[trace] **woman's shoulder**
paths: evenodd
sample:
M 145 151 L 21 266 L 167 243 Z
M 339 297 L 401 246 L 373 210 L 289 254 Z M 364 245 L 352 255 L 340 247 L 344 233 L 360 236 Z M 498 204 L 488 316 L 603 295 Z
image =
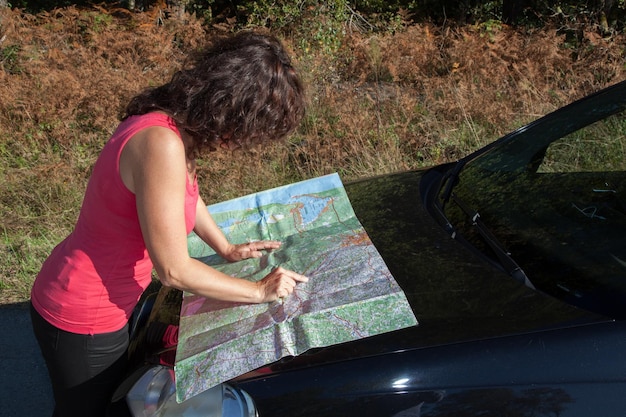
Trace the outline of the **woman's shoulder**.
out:
M 124 145 L 120 155 L 119 164 L 120 175 L 127 188 L 132 192 L 136 192 L 136 177 L 133 173 L 139 170 L 144 173 L 138 177 L 145 178 L 159 178 L 163 172 L 185 172 L 185 146 L 179 134 L 166 126 L 158 123 L 150 123 L 135 131 L 128 139 Z
M 135 148 L 138 153 L 151 153 L 155 152 L 168 154 L 174 152 L 176 153 L 182 151 L 184 154 L 184 142 L 178 130 L 172 129 L 169 125 L 160 123 L 151 123 L 143 125 L 140 129 L 135 130 L 127 142 L 124 148 Z

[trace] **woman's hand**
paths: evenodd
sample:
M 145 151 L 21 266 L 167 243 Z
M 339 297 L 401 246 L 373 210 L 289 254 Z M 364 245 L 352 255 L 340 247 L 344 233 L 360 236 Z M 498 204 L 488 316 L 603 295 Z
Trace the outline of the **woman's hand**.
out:
M 288 296 L 292 293 L 299 282 L 308 282 L 308 278 L 299 274 L 281 267 L 277 267 L 270 273 L 261 280 L 256 283 L 259 286 L 261 302 L 271 302 L 280 298 L 284 298 Z
M 259 302 L 271 302 L 288 296 L 292 293 L 299 282 L 308 282 L 308 278 L 295 272 L 285 269 L 281 267 L 277 267 L 260 281 L 256 282 L 259 292 Z M 257 241 L 243 244 L 230 245 L 228 251 L 222 255 L 226 259 L 232 262 L 250 258 L 258 258 L 264 255 L 261 251 L 268 250 L 277 249 L 281 246 L 281 242 L 277 241 Z
M 262 251 L 267 250 L 277 249 L 281 246 L 281 242 L 277 241 L 257 241 L 243 244 L 230 245 L 229 248 L 220 256 L 231 262 L 237 261 L 250 258 L 258 258 L 263 255 Z

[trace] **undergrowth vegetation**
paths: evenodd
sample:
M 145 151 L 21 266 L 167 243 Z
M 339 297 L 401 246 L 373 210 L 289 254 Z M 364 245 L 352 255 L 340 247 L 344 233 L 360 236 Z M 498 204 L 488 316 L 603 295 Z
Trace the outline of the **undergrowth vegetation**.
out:
M 308 112 L 300 128 L 285 142 L 243 152 L 207 154 L 199 167 L 199 179 L 205 200 L 210 203 L 337 171 L 344 180 L 421 167 L 457 159 L 521 125 L 579 97 L 626 78 L 626 37 L 622 32 L 603 37 L 593 30 L 583 31 L 574 45 L 554 28 L 514 28 L 494 23 L 457 26 L 399 22 L 389 31 L 370 32 L 347 22 L 342 26 L 323 26 L 323 16 L 317 16 L 312 31 L 301 25 L 277 33 L 290 48 L 308 89 Z M 128 99 L 144 87 L 165 82 L 178 67 L 186 53 L 207 43 L 215 33 L 232 30 L 224 25 L 210 27 L 194 16 L 157 8 L 140 13 L 114 9 L 67 7 L 33 15 L 0 8 L 0 299 L 4 302 L 26 301 L 33 278 L 50 249 L 69 232 L 77 216 L 93 162 L 116 125 Z

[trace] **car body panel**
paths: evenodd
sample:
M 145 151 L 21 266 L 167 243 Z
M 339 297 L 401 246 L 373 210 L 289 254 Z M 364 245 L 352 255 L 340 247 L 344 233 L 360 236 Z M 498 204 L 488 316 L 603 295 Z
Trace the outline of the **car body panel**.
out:
M 562 416 L 579 416 L 588 415 L 621 416 L 624 410 L 626 364 L 620 357 L 626 346 L 626 322 L 610 322 L 599 325 L 583 326 L 428 348 L 416 349 L 266 375 L 261 374 L 238 384 L 256 400 L 260 416 L 360 416 L 365 415 L 380 416 L 421 415 L 443 416 L 510 415 L 553 415 L 542 411 L 539 396 L 551 397 L 560 408 Z

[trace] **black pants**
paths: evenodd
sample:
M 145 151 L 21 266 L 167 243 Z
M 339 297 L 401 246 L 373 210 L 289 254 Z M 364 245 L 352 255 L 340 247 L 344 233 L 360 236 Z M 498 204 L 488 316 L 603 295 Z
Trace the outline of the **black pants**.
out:
M 128 325 L 116 332 L 92 335 L 76 334 L 60 330 L 44 320 L 31 305 L 31 318 L 35 335 L 48 369 L 52 385 L 55 402 L 54 417 L 91 417 L 104 416 L 112 395 L 124 374 L 126 362 L 126 352 L 129 340 Z

